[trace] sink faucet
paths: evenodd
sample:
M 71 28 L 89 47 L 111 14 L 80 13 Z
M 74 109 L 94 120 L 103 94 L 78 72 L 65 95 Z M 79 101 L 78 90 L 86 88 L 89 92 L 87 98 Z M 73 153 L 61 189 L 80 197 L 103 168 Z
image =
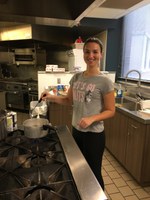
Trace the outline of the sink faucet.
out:
M 133 72 L 134 72 L 138 73 L 139 77 L 137 85 L 139 90 L 138 93 L 137 92 L 135 96 L 136 100 L 136 108 L 137 110 L 137 105 L 142 99 L 143 98 L 140 92 L 141 80 L 141 75 L 140 71 L 136 70 L 133 69 L 133 70 L 128 71 L 126 75 L 125 80 L 126 89 L 125 89 L 127 92 L 127 83 L 128 75 Z
M 126 75 L 125 80 L 126 86 L 127 84 L 128 75 L 133 72 L 134 72 L 138 73 L 139 77 L 137 85 L 138 85 L 139 88 L 141 84 L 141 75 L 140 71 L 136 70 L 133 69 L 133 70 L 128 71 Z

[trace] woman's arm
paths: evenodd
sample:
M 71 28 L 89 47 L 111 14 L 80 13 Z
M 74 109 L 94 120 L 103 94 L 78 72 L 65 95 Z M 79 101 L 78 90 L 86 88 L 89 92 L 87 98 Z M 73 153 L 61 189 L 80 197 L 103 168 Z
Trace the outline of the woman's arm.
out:
M 93 122 L 100 121 L 113 117 L 115 113 L 115 102 L 114 91 L 112 91 L 108 93 L 103 96 L 104 102 L 104 108 L 102 112 L 98 114 L 83 118 L 80 120 L 79 125 L 80 126 L 83 128 L 86 128 L 92 124 Z
M 72 105 L 73 99 L 72 89 L 71 86 L 68 90 L 67 94 L 66 96 L 62 96 L 52 95 L 48 92 L 46 91 L 44 91 L 41 95 L 42 100 L 49 100 L 49 101 L 64 105 Z

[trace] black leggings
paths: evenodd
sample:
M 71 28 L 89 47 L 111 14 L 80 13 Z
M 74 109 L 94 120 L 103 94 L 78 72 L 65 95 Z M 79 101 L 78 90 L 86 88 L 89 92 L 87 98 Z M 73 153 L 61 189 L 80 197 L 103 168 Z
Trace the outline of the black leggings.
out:
M 104 183 L 101 172 L 102 163 L 102 159 L 104 151 L 105 145 L 105 136 L 104 132 L 99 133 L 89 132 L 83 132 L 79 131 L 73 127 L 72 130 L 73 136 L 76 142 L 84 156 L 87 161 L 89 165 L 96 177 L 103 190 L 104 190 Z

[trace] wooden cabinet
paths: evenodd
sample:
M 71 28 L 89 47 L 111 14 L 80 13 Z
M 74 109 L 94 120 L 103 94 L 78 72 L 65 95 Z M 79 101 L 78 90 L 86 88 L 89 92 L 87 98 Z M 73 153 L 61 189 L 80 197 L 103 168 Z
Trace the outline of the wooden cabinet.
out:
M 104 122 L 105 124 L 106 142 L 106 146 L 113 155 L 123 164 L 125 163 L 125 159 L 126 141 L 126 134 L 127 128 L 128 118 L 120 113 L 121 112 L 116 112 L 115 116 L 113 118 L 109 119 Z
M 145 137 L 146 133 L 146 125 L 143 124 L 138 122 L 135 120 L 129 118 L 128 123 L 127 137 L 126 148 L 126 158 L 125 165 L 127 170 L 139 181 L 140 181 L 141 177 L 141 171 L 143 162 L 144 154 Z
M 150 125 L 147 125 L 146 130 L 146 132 L 144 144 L 144 151 L 143 153 L 144 157 L 142 167 L 142 174 L 141 181 L 144 182 L 150 182 Z
M 5 96 L 5 92 L 4 91 L 0 91 L 0 109 L 1 109 L 5 110 L 6 108 L 6 103 Z
M 141 185 L 149 185 L 150 183 L 150 172 L 149 174 L 150 166 L 150 146 L 149 148 L 150 140 L 150 125 L 148 124 L 144 124 L 128 116 L 121 112 L 117 111 L 114 117 L 105 121 L 106 144 L 106 147 L 117 159 L 130 173 Z
M 54 103 L 49 103 L 48 117 L 50 122 L 53 126 L 63 125 L 67 125 L 70 131 L 71 131 L 71 127 L 72 115 L 72 106 L 67 106 L 61 105 Z

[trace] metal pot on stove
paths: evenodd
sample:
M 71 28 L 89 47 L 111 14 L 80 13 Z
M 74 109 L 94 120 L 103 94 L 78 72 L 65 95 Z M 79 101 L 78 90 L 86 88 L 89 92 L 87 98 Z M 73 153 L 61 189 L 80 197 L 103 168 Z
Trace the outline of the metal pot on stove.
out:
M 48 133 L 50 129 L 55 129 L 48 123 L 50 122 L 46 119 L 40 118 L 31 118 L 33 119 L 28 119 L 23 122 L 24 132 L 24 133 L 26 137 L 35 139 L 45 137 Z

